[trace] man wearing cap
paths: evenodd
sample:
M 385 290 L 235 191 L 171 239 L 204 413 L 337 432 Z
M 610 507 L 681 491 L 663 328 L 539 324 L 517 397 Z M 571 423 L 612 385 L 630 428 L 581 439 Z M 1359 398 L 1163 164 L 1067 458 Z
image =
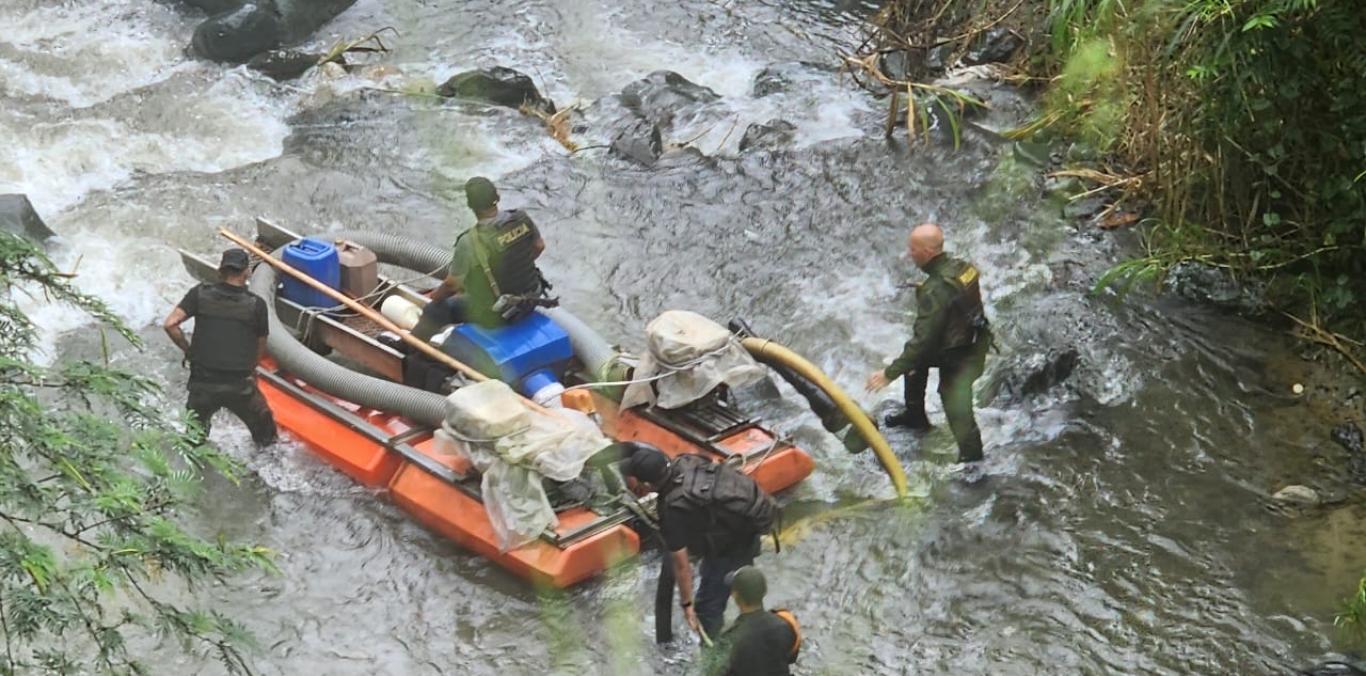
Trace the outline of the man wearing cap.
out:
M 448 324 L 471 321 L 485 327 L 497 327 L 520 319 L 532 310 L 549 289 L 534 261 L 544 252 L 545 244 L 534 222 L 521 210 L 500 210 L 497 189 L 487 178 L 475 177 L 465 183 L 467 202 L 476 217 L 476 224 L 457 238 L 451 263 L 444 282 L 433 294 L 412 334 L 425 341 Z
M 682 507 L 687 502 L 670 499 L 674 492 L 682 491 L 684 456 L 673 462 L 662 452 L 651 446 L 639 443 L 621 465 L 622 474 L 658 494 L 660 532 L 672 563 L 680 603 L 689 626 L 713 638 L 720 632 L 730 589 L 727 576 L 741 567 L 752 564 L 760 550 L 758 531 L 740 532 L 730 530 L 713 514 Z M 701 557 L 701 574 L 694 600 L 693 575 L 689 554 Z
M 182 351 L 190 367 L 187 409 L 202 429 L 203 439 L 207 439 L 213 414 L 221 408 L 227 408 L 247 425 L 255 442 L 263 447 L 276 439 L 277 431 L 273 416 L 254 379 L 254 369 L 259 358 L 264 355 L 269 327 L 267 307 L 264 300 L 247 289 L 249 258 L 243 249 L 231 248 L 223 253 L 219 267 L 220 282 L 199 284 L 189 291 L 164 321 L 163 327 L 169 337 Z M 191 339 L 187 339 L 180 326 L 189 318 L 195 318 L 195 329 Z
M 788 610 L 766 611 L 764 603 L 767 587 L 764 573 L 754 566 L 744 566 L 728 576 L 732 596 L 740 612 L 739 616 L 719 637 L 717 654 L 719 662 L 713 672 L 726 676 L 787 676 L 800 651 L 800 635 L 796 620 Z

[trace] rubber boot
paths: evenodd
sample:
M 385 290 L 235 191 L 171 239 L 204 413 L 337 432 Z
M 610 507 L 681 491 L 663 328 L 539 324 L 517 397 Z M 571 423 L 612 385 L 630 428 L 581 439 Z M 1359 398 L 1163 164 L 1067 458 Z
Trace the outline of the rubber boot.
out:
M 928 378 L 928 369 L 921 369 L 903 375 L 904 399 L 906 407 L 902 413 L 886 416 L 883 421 L 886 426 L 906 428 L 913 431 L 922 432 L 930 430 L 932 426 L 925 412 L 924 401 Z

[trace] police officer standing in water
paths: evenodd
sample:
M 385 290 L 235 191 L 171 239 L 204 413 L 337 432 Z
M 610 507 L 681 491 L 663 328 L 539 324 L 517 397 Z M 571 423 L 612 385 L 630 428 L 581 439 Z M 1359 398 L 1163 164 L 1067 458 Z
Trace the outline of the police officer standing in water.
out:
M 981 298 L 978 269 L 972 264 L 944 253 L 943 231 L 938 225 L 926 223 L 914 227 L 909 238 L 909 257 L 929 277 L 917 290 L 917 310 L 911 339 L 907 341 L 901 354 L 888 366 L 871 374 L 865 383 L 868 391 L 878 391 L 898 377 L 904 377 L 906 411 L 885 420 L 886 424 L 924 431 L 930 428 L 924 403 L 929 368 L 939 368 L 939 391 L 947 419 L 959 449 L 958 462 L 969 463 L 983 460 L 982 440 L 973 413 L 973 383 L 983 372 L 986 355 L 992 339 Z
M 468 180 L 464 187 L 468 205 L 477 218 L 476 223 L 457 238 L 447 276 L 424 309 L 411 334 L 426 341 L 448 324 L 471 321 L 486 327 L 497 327 L 524 318 L 538 306 L 552 306 L 555 301 L 544 298 L 549 288 L 535 262 L 546 246 L 534 222 L 521 210 L 499 210 L 499 193 L 488 178 L 476 177 Z
M 163 328 L 172 341 L 182 350 L 190 367 L 187 408 L 202 428 L 203 439 L 207 439 L 213 415 L 221 408 L 227 408 L 247 425 L 255 442 L 263 447 L 276 440 L 277 430 L 273 415 L 254 379 L 255 365 L 265 353 L 268 331 L 268 309 L 264 300 L 247 289 L 249 258 L 244 249 L 232 248 L 224 252 L 218 269 L 220 282 L 199 284 L 189 291 L 164 321 Z M 186 338 L 180 325 L 190 318 L 195 318 L 195 328 L 191 340 Z

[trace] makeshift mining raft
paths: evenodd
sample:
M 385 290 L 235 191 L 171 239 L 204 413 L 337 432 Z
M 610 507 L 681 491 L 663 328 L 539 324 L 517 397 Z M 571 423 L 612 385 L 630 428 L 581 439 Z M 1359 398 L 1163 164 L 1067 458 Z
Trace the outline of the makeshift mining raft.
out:
M 267 352 L 255 374 L 281 429 L 361 485 L 386 490 L 393 502 L 431 529 L 535 583 L 567 588 L 640 551 L 642 523 L 649 520 L 654 497 L 628 494 L 614 467 L 624 442 L 648 443 L 673 456 L 690 453 L 737 465 L 772 494 L 801 482 L 813 469 L 812 457 L 739 408 L 731 390 L 776 373 L 798 389 L 833 433 L 847 429 L 846 444 L 857 450 L 871 445 L 900 493 L 905 481 L 886 444 L 863 413 L 809 364 L 774 343 L 753 337 L 741 321 L 728 329 L 692 312 L 668 311 L 647 325 L 647 353 L 638 360 L 615 349 L 594 330 L 563 308 L 540 308 L 521 320 L 495 329 L 460 323 L 424 342 L 407 333 L 450 260 L 449 250 L 403 237 L 358 231 L 302 237 L 258 218 L 256 244 L 222 233 L 263 258 L 251 276 L 250 289 L 268 301 L 271 325 Z M 182 250 L 187 270 L 205 282 L 217 279 L 212 262 Z M 379 273 L 379 265 L 412 272 L 391 277 Z

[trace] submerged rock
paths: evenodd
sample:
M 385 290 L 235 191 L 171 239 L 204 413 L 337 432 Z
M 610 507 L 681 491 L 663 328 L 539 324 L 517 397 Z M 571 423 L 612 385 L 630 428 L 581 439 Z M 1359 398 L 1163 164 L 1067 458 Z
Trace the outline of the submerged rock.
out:
M 720 96 L 711 89 L 694 83 L 675 72 L 662 70 L 627 85 L 621 92 L 620 100 L 625 107 L 646 120 L 660 127 L 667 127 L 685 109 L 720 100 Z
M 1273 494 L 1272 499 L 1278 502 L 1287 504 L 1307 506 L 1317 505 L 1321 503 L 1321 499 L 1317 492 L 1308 487 L 1300 485 L 1291 485 L 1285 487 Z
M 1333 441 L 1341 446 L 1354 456 L 1363 455 L 1363 431 L 1355 423 L 1347 422 L 1336 426 L 1331 432 L 1331 437 Z
M 199 9 L 209 14 L 216 14 L 234 9 L 242 3 L 241 0 L 179 0 L 179 3 L 195 8 Z
M 739 143 L 738 149 L 741 153 L 751 150 L 776 150 L 790 145 L 794 138 L 797 128 L 793 123 L 778 118 L 761 124 L 751 124 L 746 130 Z
M 253 57 L 247 64 L 248 69 L 260 72 L 277 81 L 284 81 L 296 79 L 318 64 L 324 55 L 303 52 L 298 50 L 284 49 L 264 52 Z
M 1166 277 L 1166 288 L 1180 297 L 1240 314 L 1255 316 L 1263 313 L 1266 307 L 1264 287 L 1254 284 L 1247 284 L 1234 277 L 1229 271 L 1193 262 L 1182 262 L 1172 267 Z
M 752 96 L 758 98 L 790 91 L 802 83 L 828 76 L 832 69 L 821 64 L 801 61 L 772 64 L 764 68 L 756 75 L 752 89 Z
M 356 0 L 250 0 L 246 2 L 237 2 L 230 8 L 213 15 L 198 26 L 193 34 L 192 49 L 201 57 L 220 62 L 242 63 L 263 52 L 283 46 L 298 43 L 309 37 L 313 32 L 351 6 Z
M 36 212 L 27 196 L 22 194 L 5 194 L 0 196 L 0 230 L 25 237 L 40 242 L 56 235 L 43 221 Z
M 511 108 L 519 108 L 524 105 L 553 114 L 556 110 L 553 102 L 541 94 L 530 77 L 516 70 L 499 66 L 460 73 L 450 78 L 437 89 L 438 94 L 445 97 L 468 99 Z
M 997 378 L 988 388 L 987 400 L 1016 401 L 1041 394 L 1059 386 L 1071 376 L 1081 362 L 1080 352 L 1074 348 L 1052 349 L 1044 353 L 1031 354 L 1004 367 L 1004 375 Z

